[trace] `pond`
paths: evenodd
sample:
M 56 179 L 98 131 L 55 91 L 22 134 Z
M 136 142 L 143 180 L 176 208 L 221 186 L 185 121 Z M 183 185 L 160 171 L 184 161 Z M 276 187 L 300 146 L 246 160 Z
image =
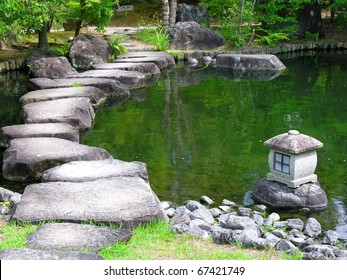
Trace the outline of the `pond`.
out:
M 179 204 L 189 199 L 197 200 L 203 195 L 207 195 L 215 200 L 217 205 L 225 198 L 241 204 L 247 201 L 247 193 L 252 190 L 256 181 L 265 176 L 269 170 L 267 160 L 269 149 L 263 145 L 263 141 L 294 128 L 303 133 L 314 137 L 324 143 L 324 147 L 318 150 L 318 165 L 315 172 L 322 187 L 326 191 L 329 201 L 328 207 L 320 213 L 289 211 L 280 211 L 281 217 L 313 216 L 319 220 L 325 229 L 347 224 L 347 123 L 347 53 L 322 53 L 318 52 L 304 55 L 297 54 L 293 57 L 281 56 L 281 60 L 288 67 L 278 77 L 264 76 L 261 80 L 257 80 L 251 75 L 240 78 L 240 73 L 201 66 L 191 68 L 179 65 L 174 69 L 163 74 L 159 82 L 150 87 L 132 92 L 131 99 L 120 106 L 102 108 L 97 113 L 94 129 L 83 137 L 83 144 L 105 148 L 116 158 L 127 161 L 141 161 L 147 164 L 151 186 L 161 200 L 167 200 Z M 0 86 L 5 90 L 0 96 L 1 126 L 21 122 L 18 97 L 26 91 L 26 75 L 16 74 L 17 76 L 0 79 Z M 3 181 L 2 186 L 18 190 L 24 187 Z

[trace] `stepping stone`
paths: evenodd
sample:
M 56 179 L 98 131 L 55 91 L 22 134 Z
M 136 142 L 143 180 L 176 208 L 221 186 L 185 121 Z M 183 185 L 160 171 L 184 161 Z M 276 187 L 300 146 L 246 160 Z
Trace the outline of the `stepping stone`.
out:
M 68 123 L 76 128 L 80 131 L 90 129 L 92 128 L 95 115 L 93 108 L 90 102 L 89 98 L 83 97 L 78 98 L 68 98 L 49 101 L 45 101 L 32 103 L 27 104 L 23 106 L 24 118 L 26 122 L 30 124 L 39 123 Z
M 230 68 L 236 70 L 240 70 L 244 71 L 247 70 L 280 71 L 286 68 L 284 64 L 274 55 L 270 55 L 260 54 L 256 55 L 238 54 L 221 54 L 216 57 L 216 66 L 223 68 Z
M 49 123 L 45 124 L 27 124 L 7 126 L 0 129 L 0 147 L 9 147 L 11 139 L 22 138 L 45 137 L 51 137 L 60 138 L 79 143 L 79 131 L 75 128 L 69 124 L 65 123 Z
M 147 77 L 145 78 L 149 78 L 155 75 L 159 75 L 161 73 L 159 68 L 153 63 L 141 63 L 143 64 L 135 63 L 107 63 L 103 64 L 97 64 L 92 66 L 94 69 L 101 70 L 116 69 L 130 71 L 137 71 L 142 73 Z
M 50 251 L 38 250 L 26 249 L 10 249 L 0 250 L 0 260 L 104 260 L 101 256 L 95 254 L 91 254 L 75 252 L 68 252 Z
M 44 138 L 25 138 L 15 139 L 11 141 L 10 146 L 3 154 L 3 174 L 4 178 L 13 181 L 23 181 L 41 178 L 44 171 L 60 164 L 80 160 L 99 160 L 113 157 L 105 150 L 100 148 L 86 146 L 63 139 L 55 138 Z
M 161 70 L 169 67 L 168 61 L 164 58 L 166 57 L 156 57 L 152 56 L 148 57 L 142 56 L 144 57 L 133 57 L 127 58 L 129 57 L 124 57 L 118 56 L 118 58 L 112 62 L 115 63 L 122 63 L 120 64 L 127 63 L 136 63 L 140 64 L 147 63 L 153 63 Z
M 132 52 L 118 56 L 118 58 L 122 59 L 127 58 L 127 59 L 132 58 L 164 58 L 166 61 L 169 67 L 171 67 L 175 65 L 175 61 L 172 55 L 165 52 L 148 51 L 144 51 L 142 52 Z
M 116 80 L 125 85 L 130 89 L 140 88 L 146 86 L 146 77 L 142 73 L 135 71 L 129 71 L 114 69 L 110 69 L 112 70 L 90 70 L 76 74 L 67 76 L 66 78 L 74 79 L 75 78 L 103 78 L 112 79 Z
M 47 101 L 60 99 L 71 98 L 85 97 L 89 98 L 93 106 L 94 107 L 98 107 L 106 102 L 106 95 L 99 89 L 95 87 L 89 86 L 84 86 L 82 87 L 75 87 L 63 88 L 47 89 L 32 91 L 27 93 L 20 98 L 20 101 L 25 104 L 43 101 Z
M 125 229 L 113 229 L 106 227 L 100 227 L 89 225 L 85 225 L 69 223 L 65 223 L 59 224 L 55 223 L 53 224 L 46 224 L 38 228 L 36 231 L 29 234 L 26 241 L 26 246 L 31 249 L 46 250 L 80 251 L 97 253 L 101 248 L 111 246 L 115 243 L 124 242 L 129 240 L 132 234 L 131 230 Z
M 114 159 L 105 159 L 107 160 L 89 161 L 80 161 L 72 162 L 46 170 L 42 177 L 42 182 L 81 182 L 92 181 L 100 179 L 116 177 L 139 177 L 148 182 L 148 175 L 147 171 L 146 164 L 139 162 L 125 162 L 120 160 Z
M 71 222 L 79 222 L 89 221 L 120 224 L 127 227 L 131 227 L 154 220 L 166 219 L 167 217 L 161 204 L 155 193 L 151 190 L 150 185 L 140 178 L 118 177 L 119 178 L 102 179 L 94 181 L 81 183 L 65 182 L 52 182 L 28 185 L 25 189 L 20 202 L 13 216 L 14 220 L 26 222 L 40 222 L 44 221 Z

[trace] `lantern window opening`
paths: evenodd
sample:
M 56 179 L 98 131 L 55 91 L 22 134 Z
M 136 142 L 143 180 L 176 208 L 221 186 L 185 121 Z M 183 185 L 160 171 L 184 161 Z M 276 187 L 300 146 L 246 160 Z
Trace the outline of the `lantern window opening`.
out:
M 290 174 L 290 156 L 276 152 L 274 154 L 275 161 L 274 159 L 274 170 L 287 174 Z

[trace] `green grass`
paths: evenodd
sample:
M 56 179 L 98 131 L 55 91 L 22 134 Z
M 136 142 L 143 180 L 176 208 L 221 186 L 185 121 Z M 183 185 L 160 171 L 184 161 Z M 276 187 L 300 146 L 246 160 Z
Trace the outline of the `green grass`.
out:
M 1 250 L 9 248 L 21 248 L 25 247 L 25 241 L 27 237 L 28 234 L 34 231 L 38 228 L 38 225 L 33 225 L 28 223 L 22 224 L 17 224 L 14 222 L 5 223 L 1 222 L 0 225 L 0 250 Z
M 169 47 L 169 37 L 165 29 L 161 27 L 162 28 L 148 28 L 150 27 L 143 29 L 134 37 L 137 39 L 145 42 L 149 44 L 154 45 L 156 50 L 159 51 L 168 51 Z

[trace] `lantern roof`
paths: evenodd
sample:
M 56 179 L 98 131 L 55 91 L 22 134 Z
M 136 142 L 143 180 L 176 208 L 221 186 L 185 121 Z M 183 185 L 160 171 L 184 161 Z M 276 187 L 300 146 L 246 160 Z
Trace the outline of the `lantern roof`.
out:
M 317 149 L 323 147 L 323 143 L 314 138 L 307 135 L 303 134 L 296 130 L 289 130 L 288 132 L 276 136 L 264 142 L 264 145 L 277 150 L 286 152 L 292 154 L 298 154 Z

